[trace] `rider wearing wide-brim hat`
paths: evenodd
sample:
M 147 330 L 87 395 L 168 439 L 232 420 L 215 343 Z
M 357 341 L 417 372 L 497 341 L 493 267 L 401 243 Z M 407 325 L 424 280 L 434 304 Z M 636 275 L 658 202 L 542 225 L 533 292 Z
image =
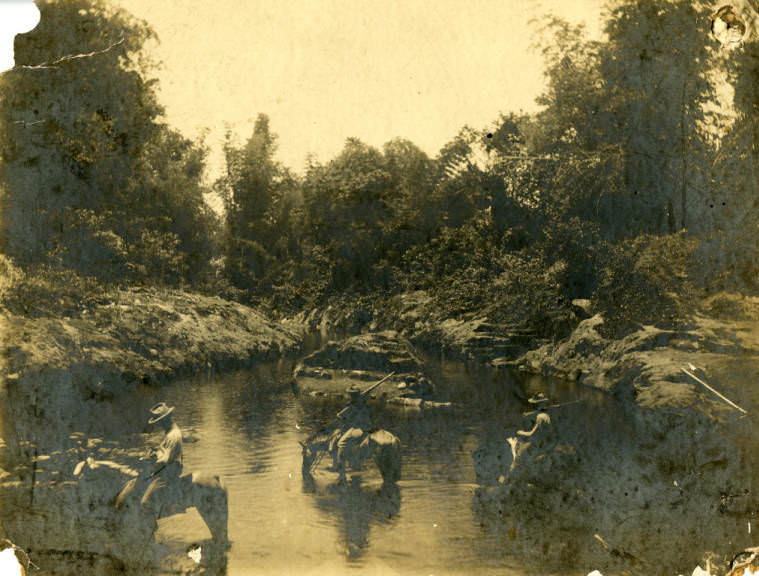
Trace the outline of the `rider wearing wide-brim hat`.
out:
M 172 484 L 178 479 L 182 472 L 182 433 L 172 416 L 174 407 L 161 402 L 152 407 L 150 411 L 152 415 L 148 420 L 149 424 L 161 427 L 166 433 L 163 440 L 159 446 L 152 454 L 153 461 L 149 478 L 152 479 L 140 503 L 144 505 L 160 508 Z
M 175 409 L 173 406 L 169 406 L 164 402 L 159 402 L 152 407 L 150 411 L 153 416 L 148 419 L 148 424 L 155 424 L 163 420 L 171 420 L 171 415 Z
M 348 406 L 338 414 L 341 423 L 341 427 L 358 427 L 367 430 L 371 424 L 370 415 L 366 401 L 366 397 L 362 392 L 361 388 L 355 385 L 352 385 L 346 389 L 350 402 Z
M 362 392 L 360 388 L 356 385 L 352 385 L 346 389 L 349 396 L 350 402 L 354 403 L 361 400 L 362 396 Z
M 340 473 L 342 479 L 345 473 L 345 450 L 349 443 L 358 443 L 371 428 L 371 419 L 369 409 L 366 403 L 366 398 L 359 387 L 352 385 L 346 391 L 350 400 L 349 405 L 338 414 L 340 423 L 337 429 L 333 434 L 330 444 L 330 453 L 332 454 L 333 464 L 332 468 Z

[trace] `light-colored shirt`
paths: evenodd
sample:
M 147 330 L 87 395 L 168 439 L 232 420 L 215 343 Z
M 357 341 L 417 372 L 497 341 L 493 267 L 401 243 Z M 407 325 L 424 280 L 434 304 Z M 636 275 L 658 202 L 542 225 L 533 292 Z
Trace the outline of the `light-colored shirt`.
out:
M 168 431 L 161 444 L 156 451 L 156 461 L 154 467 L 154 474 L 161 472 L 167 474 L 179 476 L 182 470 L 182 434 L 180 428 L 174 423 L 169 431 Z

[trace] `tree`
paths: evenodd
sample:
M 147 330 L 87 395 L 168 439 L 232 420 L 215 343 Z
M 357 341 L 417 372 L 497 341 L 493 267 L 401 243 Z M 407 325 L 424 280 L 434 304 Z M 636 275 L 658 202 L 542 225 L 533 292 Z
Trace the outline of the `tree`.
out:
M 392 215 L 385 223 L 384 244 L 394 252 L 390 257 L 394 262 L 412 245 L 429 239 L 433 231 L 438 225 L 438 215 L 435 205 L 430 201 L 434 187 L 435 163 L 419 147 L 405 139 L 397 138 L 386 143 L 383 147 L 385 165 L 393 183 L 387 188 L 392 195 L 386 199 L 391 203 Z
M 385 158 L 380 151 L 354 138 L 349 138 L 340 154 L 325 166 L 313 166 L 307 174 L 304 183 L 304 208 L 307 215 L 305 224 L 313 243 L 322 247 L 331 263 L 332 284 L 335 288 L 366 287 L 373 277 L 373 268 L 386 248 L 383 244 L 383 227 L 393 216 L 393 199 L 397 197 L 393 176 Z
M 16 68 L 0 76 L 0 148 L 4 194 L 2 200 L 2 248 L 21 265 L 56 263 L 107 279 L 146 279 L 161 273 L 164 281 L 175 282 L 203 267 L 202 245 L 208 222 L 200 179 L 204 161 L 204 150 L 175 133 L 160 121 L 163 111 L 156 98 L 156 82 L 150 76 L 155 66 L 141 49 L 154 35 L 151 29 L 122 10 L 111 8 L 99 0 L 40 0 L 41 22 L 31 33 L 16 37 Z
M 714 97 L 707 79 L 709 38 L 704 29 L 693 24 L 707 21 L 708 10 L 703 3 L 680 0 L 648 0 L 641 2 L 626 1 L 618 2 L 612 11 L 606 29 L 610 39 L 601 52 L 600 68 L 612 116 L 609 134 L 616 133 L 615 142 L 620 145 L 625 159 L 624 178 L 628 194 L 634 196 L 632 206 L 644 204 L 642 217 L 653 224 L 647 228 L 641 221 L 637 226 L 650 233 L 670 233 L 688 228 L 694 223 L 689 216 L 689 206 L 701 203 L 698 198 L 706 180 L 700 168 L 708 158 L 700 128 L 703 117 L 703 104 Z M 688 197 L 695 194 L 694 202 Z
M 226 215 L 225 267 L 234 284 L 243 289 L 250 289 L 260 283 L 273 263 L 286 257 L 293 246 L 285 240 L 292 230 L 290 224 L 291 214 L 297 202 L 297 183 L 291 173 L 274 158 L 277 148 L 277 136 L 270 130 L 269 117 L 259 113 L 252 134 L 243 146 L 235 146 L 229 134 L 225 148 L 227 173 L 217 184 L 225 199 Z

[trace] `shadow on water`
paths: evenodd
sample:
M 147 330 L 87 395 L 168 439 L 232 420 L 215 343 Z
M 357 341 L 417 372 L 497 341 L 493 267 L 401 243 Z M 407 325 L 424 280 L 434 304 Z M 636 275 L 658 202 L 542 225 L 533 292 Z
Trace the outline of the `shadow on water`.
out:
M 97 573 L 107 574 L 129 567 L 106 553 L 125 536 L 103 513 L 110 495 L 93 493 L 106 488 L 91 486 L 92 507 L 65 509 L 77 487 L 72 468 L 85 455 L 132 465 L 149 444 L 161 439 L 144 425 L 148 409 L 159 400 L 175 406 L 176 421 L 184 432 L 184 470 L 220 475 L 228 492 L 231 549 L 219 559 L 206 556 L 196 565 L 187 551 L 207 549 L 208 531 L 195 510 L 160 520 L 152 552 L 156 562 L 138 574 L 189 572 L 201 574 L 350 573 L 356 568 L 382 573 L 487 574 L 586 573 L 593 569 L 658 571 L 643 563 L 636 568 L 633 559 L 646 556 L 640 547 L 663 539 L 660 533 L 639 539 L 640 522 L 679 512 L 697 492 L 698 479 L 681 477 L 677 467 L 665 474 L 639 444 L 634 423 L 607 395 L 574 384 L 428 357 L 426 364 L 431 378 L 438 383 L 437 400 L 455 402 L 457 409 L 417 409 L 371 404 L 373 425 L 395 433 L 402 445 L 402 474 L 399 483 L 386 486 L 367 477 L 339 485 L 302 482 L 300 441 L 331 423 L 341 406 L 337 401 L 297 397 L 292 391 L 292 361 L 264 364 L 250 370 L 221 375 L 208 371 L 162 388 L 139 387 L 133 395 L 103 404 L 109 423 L 92 421 L 94 406 L 75 414 L 38 445 L 25 446 L 35 458 L 16 462 L 11 479 L 0 479 L 4 531 L 18 544 L 30 549 L 45 573 L 86 573 L 82 566 L 99 566 Z M 540 393 L 548 399 L 551 424 L 523 455 L 527 464 L 509 473 L 512 455 L 507 439 L 533 426 L 535 405 L 528 400 Z M 694 551 L 706 541 L 671 532 L 669 545 Z M 659 496 L 643 489 L 641 472 L 660 480 Z M 745 517 L 721 515 L 722 522 L 745 523 Z M 625 539 L 636 536 L 638 548 L 625 546 Z M 648 511 L 659 508 L 662 514 L 651 516 Z M 13 417 L 4 405 L 4 418 Z
M 372 523 L 390 525 L 397 516 L 401 506 L 401 490 L 396 484 L 385 484 L 363 485 L 359 477 L 355 476 L 345 484 L 332 483 L 328 484 L 321 484 L 311 478 L 303 480 L 303 492 L 313 495 L 315 504 L 322 514 L 336 518 L 339 529 L 339 545 L 347 558 L 355 561 L 362 557 L 369 548 L 369 534 Z

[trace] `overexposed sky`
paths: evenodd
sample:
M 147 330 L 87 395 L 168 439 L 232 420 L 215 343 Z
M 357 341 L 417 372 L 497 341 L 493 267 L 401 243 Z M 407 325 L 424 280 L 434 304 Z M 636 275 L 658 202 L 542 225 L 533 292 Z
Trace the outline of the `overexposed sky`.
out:
M 376 147 L 397 136 L 409 138 L 432 156 L 466 124 L 480 128 L 495 120 L 500 111 L 531 110 L 543 83 L 539 56 L 529 49 L 535 28 L 527 21 L 550 10 L 574 22 L 585 21 L 592 32 L 598 33 L 602 0 L 265 0 L 113 0 L 150 24 L 161 38 L 154 55 L 165 65 L 160 75 L 162 100 L 167 109 L 167 120 L 190 137 L 210 128 L 208 143 L 216 150 L 211 159 L 213 172 L 220 168 L 220 145 L 227 122 L 242 139 L 249 135 L 258 112 L 269 114 L 272 128 L 280 137 L 279 159 L 299 172 L 309 153 L 326 162 L 340 151 L 347 137 L 355 136 Z

